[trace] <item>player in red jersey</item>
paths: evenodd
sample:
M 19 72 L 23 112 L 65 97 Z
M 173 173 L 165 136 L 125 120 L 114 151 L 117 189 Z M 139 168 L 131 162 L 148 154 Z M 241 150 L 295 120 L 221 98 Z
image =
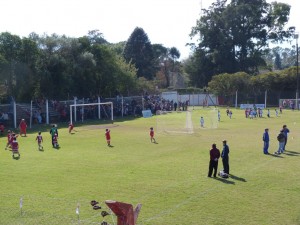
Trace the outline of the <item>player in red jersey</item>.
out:
M 27 125 L 25 119 L 22 119 L 19 125 L 20 133 L 20 137 L 21 135 L 22 137 L 23 133 L 26 138 L 26 131 Z
M 36 140 L 38 143 L 38 148 L 39 150 L 43 150 L 42 141 L 43 143 L 43 138 L 40 131 L 39 130 L 37 137 L 36 136 Z
M 150 140 L 152 144 L 152 142 L 156 143 L 156 141 L 154 137 L 154 130 L 152 126 L 150 129 Z
M 111 141 L 110 130 L 108 129 L 106 129 L 105 135 L 107 143 L 108 146 L 111 147 L 110 142 Z
M 12 143 L 11 142 L 12 152 L 13 155 L 12 156 L 14 159 L 14 155 L 17 154 L 18 154 L 19 158 L 20 157 L 19 148 L 18 141 L 17 143 L 17 139 L 18 138 L 14 137 Z
M 69 133 L 71 133 L 74 127 L 74 126 L 70 121 L 69 126 Z
M 54 135 L 52 138 L 52 143 L 54 148 L 59 148 L 58 140 L 58 136 L 59 135 L 55 134 Z
M 6 151 L 8 147 L 11 147 L 12 137 L 12 133 L 9 129 L 8 131 L 7 138 L 7 144 L 5 148 Z

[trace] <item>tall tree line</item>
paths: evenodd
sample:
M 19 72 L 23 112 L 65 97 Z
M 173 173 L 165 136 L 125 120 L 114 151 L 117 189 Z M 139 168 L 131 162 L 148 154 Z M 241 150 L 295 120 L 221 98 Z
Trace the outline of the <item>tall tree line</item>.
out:
M 130 91 L 134 92 L 137 86 L 136 82 L 136 71 L 135 67 L 128 63 L 126 63 L 124 59 L 114 52 L 98 32 L 92 32 L 87 36 L 79 38 L 71 38 L 54 34 L 49 36 L 47 35 L 40 36 L 34 33 L 30 34 L 29 37 L 23 38 L 6 32 L 0 34 L 0 70 L 2 93 L 20 100 L 29 100 L 35 98 L 41 97 L 65 99 L 69 96 L 91 96 L 95 95 L 104 96 L 109 96 L 113 94 L 117 91 L 126 93 Z
M 154 84 L 153 80 L 161 67 L 161 58 L 165 56 L 164 60 L 175 62 L 180 55 L 176 48 L 169 49 L 159 45 L 165 51 L 157 53 L 157 45 L 152 45 L 146 34 L 142 28 L 136 28 L 126 42 L 121 42 L 117 44 L 111 44 L 103 38 L 103 34 L 96 30 L 89 31 L 88 35 L 78 38 L 72 38 L 55 34 L 49 35 L 39 35 L 35 33 L 31 33 L 28 37 L 21 38 L 8 32 L 0 33 L 0 78 L 1 96 L 11 96 L 20 101 L 43 97 L 59 99 L 66 99 L 73 96 L 78 96 L 87 97 L 96 96 L 111 97 L 117 94 L 128 95 L 140 94 L 144 90 L 150 88 L 154 89 Z M 152 82 L 153 86 L 145 81 Z
M 289 18 L 290 5 L 278 2 L 268 3 L 264 0 L 233 0 L 229 1 L 225 0 L 216 0 L 208 9 L 204 9 L 201 17 L 197 22 L 196 26 L 192 28 L 190 36 L 198 39 L 197 44 L 193 44 L 194 54 L 184 63 L 186 72 L 190 75 L 191 85 L 198 87 L 205 87 L 214 75 L 226 73 L 231 74 L 242 72 L 253 75 L 259 74 L 259 68 L 267 66 L 265 55 L 268 54 L 270 43 L 282 42 L 291 39 L 294 33 L 295 27 L 285 28 Z M 276 64 L 280 66 L 278 54 Z

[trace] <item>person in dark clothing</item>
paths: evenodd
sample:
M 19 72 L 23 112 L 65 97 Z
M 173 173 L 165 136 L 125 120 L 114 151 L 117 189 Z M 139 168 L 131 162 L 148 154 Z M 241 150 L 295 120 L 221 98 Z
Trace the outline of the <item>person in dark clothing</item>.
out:
M 283 125 L 283 129 L 282 129 L 285 136 L 285 140 L 283 149 L 284 151 L 287 143 L 288 133 L 290 132 L 288 128 L 287 129 L 287 125 Z
M 177 111 L 177 102 L 174 102 L 174 106 L 172 107 L 174 107 L 174 111 Z
M 221 155 L 223 164 L 224 172 L 224 173 L 229 174 L 229 148 L 227 144 L 227 141 L 225 140 L 223 140 L 223 148 L 222 153 Z
M 52 139 L 51 137 L 52 143 L 53 148 L 55 145 L 54 140 L 53 142 L 55 135 L 58 137 L 58 132 L 56 124 L 55 126 L 54 124 L 50 130 L 50 132 Z
M 268 134 L 269 129 L 267 128 L 266 128 L 264 133 L 263 136 L 264 145 L 263 150 L 264 154 L 270 154 L 268 153 L 269 143 L 269 132 Z
M 216 144 L 214 144 L 213 143 L 212 148 L 210 151 L 210 159 L 209 166 L 208 177 L 211 177 L 213 172 L 214 169 L 214 177 L 216 177 L 218 166 L 218 160 L 220 157 L 220 153 L 219 149 L 216 148 Z

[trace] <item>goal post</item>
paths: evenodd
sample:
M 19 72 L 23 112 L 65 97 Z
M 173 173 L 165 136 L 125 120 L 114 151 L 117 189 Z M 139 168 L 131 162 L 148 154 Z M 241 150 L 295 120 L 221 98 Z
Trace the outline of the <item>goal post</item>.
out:
M 113 102 L 106 102 L 100 103 L 100 102 L 98 103 L 94 103 L 78 104 L 74 104 L 70 105 L 70 123 L 77 122 L 77 118 L 76 115 L 77 111 L 77 107 L 80 107 L 81 113 L 81 119 L 83 122 L 84 118 L 84 107 L 91 106 L 98 106 L 98 119 L 101 119 L 101 106 L 110 106 L 110 115 L 107 113 L 105 109 L 103 111 L 108 119 L 109 116 L 112 122 L 114 118 L 113 111 Z M 74 115 L 74 121 L 73 118 L 73 113 Z
M 219 122 L 219 110 L 217 108 L 214 108 L 210 109 L 208 114 L 209 122 L 209 128 L 214 129 L 218 128 Z
M 279 99 L 279 107 L 282 107 L 284 109 L 299 109 L 300 107 L 300 99 Z
M 192 120 L 192 113 L 193 112 L 189 111 L 167 112 L 158 110 L 156 114 L 156 124 L 157 132 L 159 133 L 166 132 L 164 133 L 175 134 L 193 134 L 194 132 L 194 128 Z

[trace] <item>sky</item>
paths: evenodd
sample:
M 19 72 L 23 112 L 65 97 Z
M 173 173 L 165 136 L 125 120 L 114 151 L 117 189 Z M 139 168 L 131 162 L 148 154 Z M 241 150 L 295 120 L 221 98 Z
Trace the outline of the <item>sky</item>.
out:
M 99 30 L 107 41 L 111 43 L 116 43 L 122 41 L 126 41 L 136 27 L 143 28 L 152 44 L 161 44 L 167 48 L 176 47 L 181 54 L 180 60 L 186 58 L 190 55 L 190 49 L 185 44 L 192 42 L 189 36 L 192 28 L 200 17 L 200 8 L 208 8 L 214 0 L 202 0 L 202 5 L 200 0 L 2 0 L 0 3 L 1 14 L 0 15 L 0 32 L 8 32 L 23 37 L 27 37 L 32 31 L 40 35 L 45 33 L 49 35 L 55 33 L 59 35 L 65 35 L 69 37 L 80 37 L 86 35 L 91 30 Z M 296 10 L 300 8 L 300 0 L 276 0 L 279 2 L 286 3 L 292 6 L 290 14 L 290 19 L 289 26 L 296 26 L 296 30 L 300 32 L 300 17 Z

